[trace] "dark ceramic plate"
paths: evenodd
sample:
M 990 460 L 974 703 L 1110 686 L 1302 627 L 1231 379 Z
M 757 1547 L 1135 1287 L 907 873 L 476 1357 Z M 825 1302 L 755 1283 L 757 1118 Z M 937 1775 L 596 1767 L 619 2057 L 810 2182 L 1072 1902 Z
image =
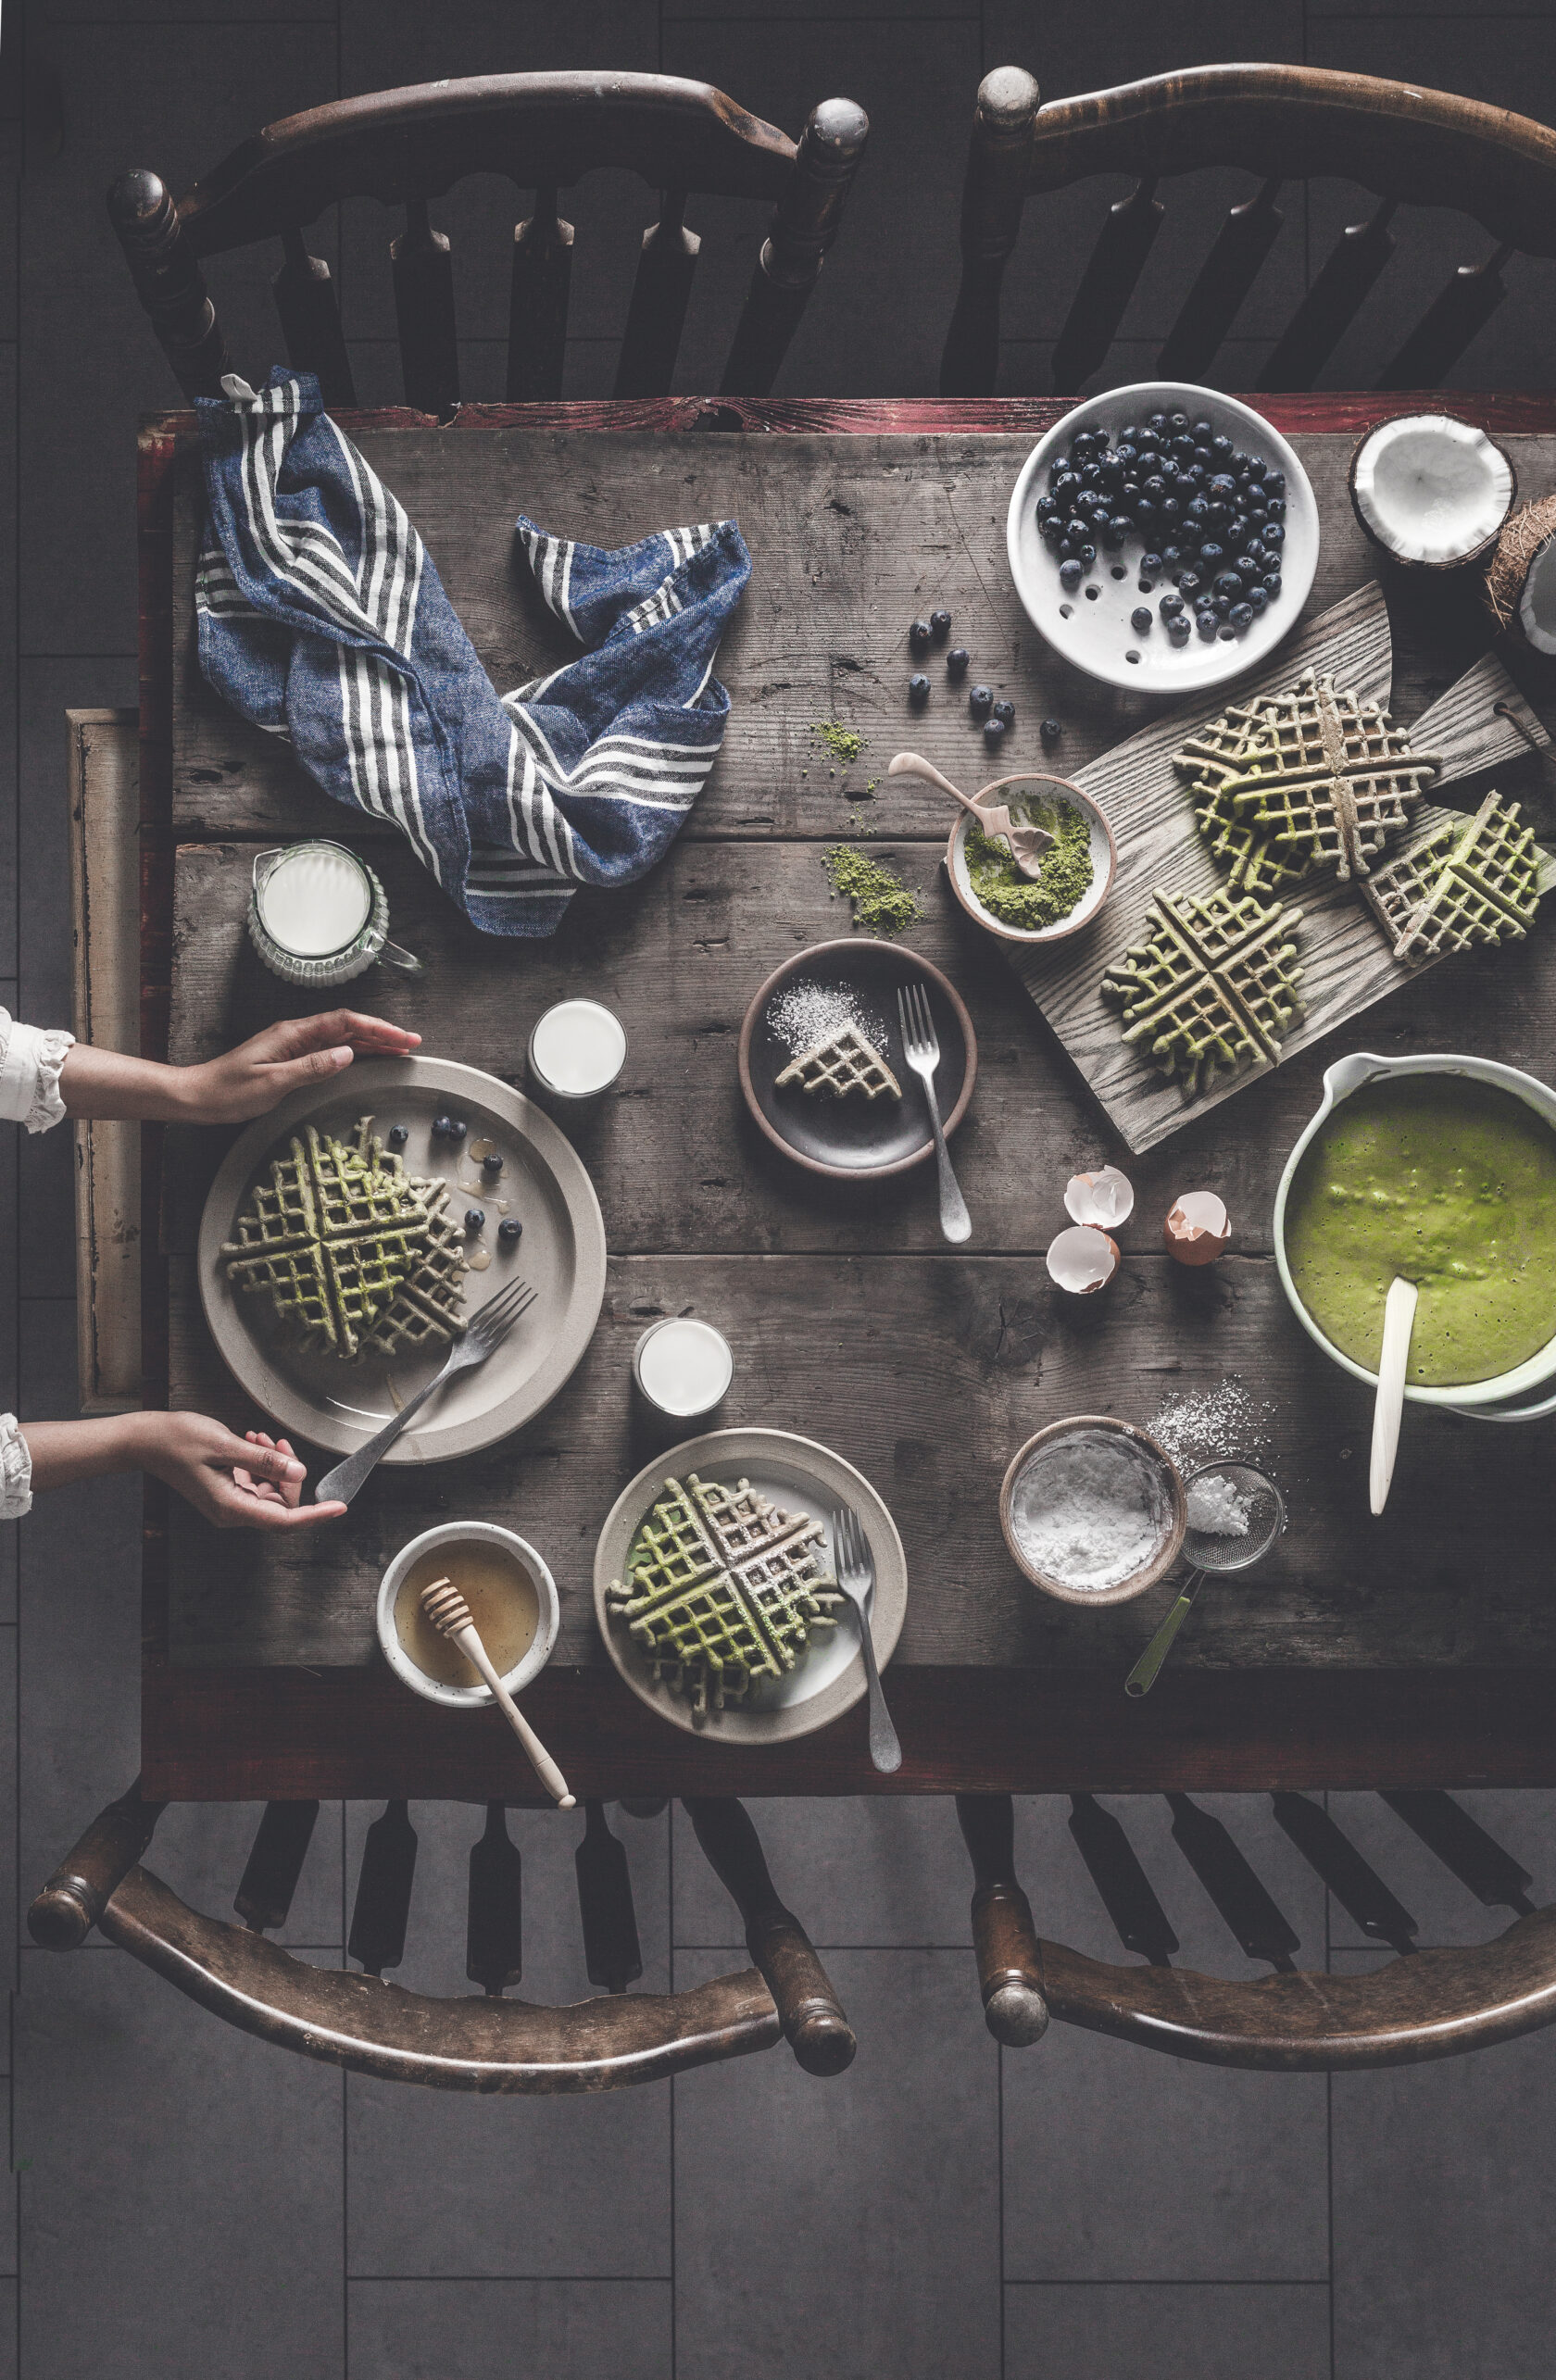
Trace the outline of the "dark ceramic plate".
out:
M 935 1084 L 946 1132 L 953 1133 L 965 1112 L 976 1077 L 976 1045 L 972 1021 L 958 992 L 936 968 L 909 948 L 860 936 L 809 946 L 786 960 L 761 984 L 746 1015 L 739 1046 L 739 1071 L 744 1096 L 759 1128 L 785 1155 L 812 1171 L 845 1179 L 896 1173 L 929 1157 L 934 1145 L 922 1080 L 909 1071 L 903 1053 L 897 1002 L 898 987 L 917 980 L 925 988 L 941 1053 Z M 902 1087 L 901 1100 L 851 1095 L 844 1098 L 776 1086 L 776 1078 L 796 1054 L 771 1024 L 774 1004 L 796 981 L 849 992 L 881 1032 L 871 1036 Z

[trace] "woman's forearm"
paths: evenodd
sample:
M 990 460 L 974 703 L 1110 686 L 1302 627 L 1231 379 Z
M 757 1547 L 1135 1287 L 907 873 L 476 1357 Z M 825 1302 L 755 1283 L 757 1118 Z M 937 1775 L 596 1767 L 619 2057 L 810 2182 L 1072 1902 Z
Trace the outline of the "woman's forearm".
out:
M 59 1088 L 68 1117 L 82 1119 L 151 1121 L 171 1121 L 187 1111 L 189 1076 L 192 1071 L 77 1043 L 69 1050 L 60 1071 Z
M 82 1420 L 25 1422 L 19 1430 L 31 1454 L 32 1492 L 142 1467 L 141 1428 L 147 1417 L 139 1412 Z

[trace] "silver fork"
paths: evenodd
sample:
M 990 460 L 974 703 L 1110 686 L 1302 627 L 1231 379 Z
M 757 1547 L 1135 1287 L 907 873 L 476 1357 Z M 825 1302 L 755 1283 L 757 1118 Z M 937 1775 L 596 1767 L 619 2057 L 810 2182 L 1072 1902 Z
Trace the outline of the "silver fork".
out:
M 901 1766 L 901 1747 L 885 1700 L 870 1625 L 870 1608 L 873 1594 L 873 1571 L 860 1519 L 851 1509 L 837 1509 L 831 1518 L 836 1583 L 857 1610 L 869 1690 L 869 1746 L 873 1767 L 884 1774 L 896 1772 Z
M 937 1161 L 941 1230 L 946 1240 L 956 1245 L 967 1241 L 971 1234 L 971 1220 L 948 1157 L 934 1082 L 940 1057 L 938 1040 L 923 985 L 916 982 L 898 987 L 897 999 L 900 1032 L 907 1066 L 922 1080 L 933 1130 Z
M 422 1407 L 456 1372 L 483 1364 L 500 1346 L 521 1313 L 534 1302 L 538 1293 L 522 1280 L 509 1283 L 476 1312 L 452 1347 L 441 1370 L 370 1438 L 317 1484 L 315 1502 L 344 1501 L 349 1504 L 383 1455 Z

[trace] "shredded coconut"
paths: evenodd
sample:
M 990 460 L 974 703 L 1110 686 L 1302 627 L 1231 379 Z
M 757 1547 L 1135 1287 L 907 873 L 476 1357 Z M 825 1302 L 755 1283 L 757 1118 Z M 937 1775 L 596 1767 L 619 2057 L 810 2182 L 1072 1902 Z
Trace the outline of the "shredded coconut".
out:
M 1187 1526 L 1198 1534 L 1221 1537 L 1246 1536 L 1253 1500 L 1241 1495 L 1231 1480 L 1219 1473 L 1196 1480 L 1189 1487 L 1186 1499 Z
M 1261 1468 L 1268 1461 L 1270 1423 L 1275 1410 L 1270 1403 L 1255 1404 L 1238 1375 L 1227 1375 L 1206 1392 L 1168 1396 L 1145 1427 L 1184 1472 L 1218 1461 L 1242 1459 Z
M 1122 1585 L 1150 1561 L 1166 1534 L 1170 1508 L 1161 1469 L 1135 1441 L 1102 1431 L 1086 1431 L 1040 1447 L 1017 1478 L 1011 1502 L 1011 1522 L 1016 1542 L 1034 1568 L 1070 1587 L 1098 1591 Z
M 768 1026 L 795 1056 L 801 1056 L 847 1025 L 861 1033 L 881 1052 L 885 1048 L 885 1028 L 860 996 L 846 987 L 822 984 L 800 976 L 788 983 L 767 1008 Z

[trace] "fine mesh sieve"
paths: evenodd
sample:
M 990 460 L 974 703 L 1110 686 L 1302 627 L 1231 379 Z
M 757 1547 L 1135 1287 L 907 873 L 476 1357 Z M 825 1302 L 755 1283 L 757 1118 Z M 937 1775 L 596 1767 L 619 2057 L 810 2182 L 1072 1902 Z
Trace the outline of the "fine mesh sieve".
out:
M 1239 1571 L 1263 1558 L 1286 1526 L 1285 1502 L 1274 1484 L 1251 1465 L 1229 1460 L 1206 1465 L 1190 1474 L 1185 1484 L 1188 1519 L 1181 1557 L 1190 1569 L 1218 1574 Z M 1198 1506 L 1202 1525 L 1196 1526 Z

